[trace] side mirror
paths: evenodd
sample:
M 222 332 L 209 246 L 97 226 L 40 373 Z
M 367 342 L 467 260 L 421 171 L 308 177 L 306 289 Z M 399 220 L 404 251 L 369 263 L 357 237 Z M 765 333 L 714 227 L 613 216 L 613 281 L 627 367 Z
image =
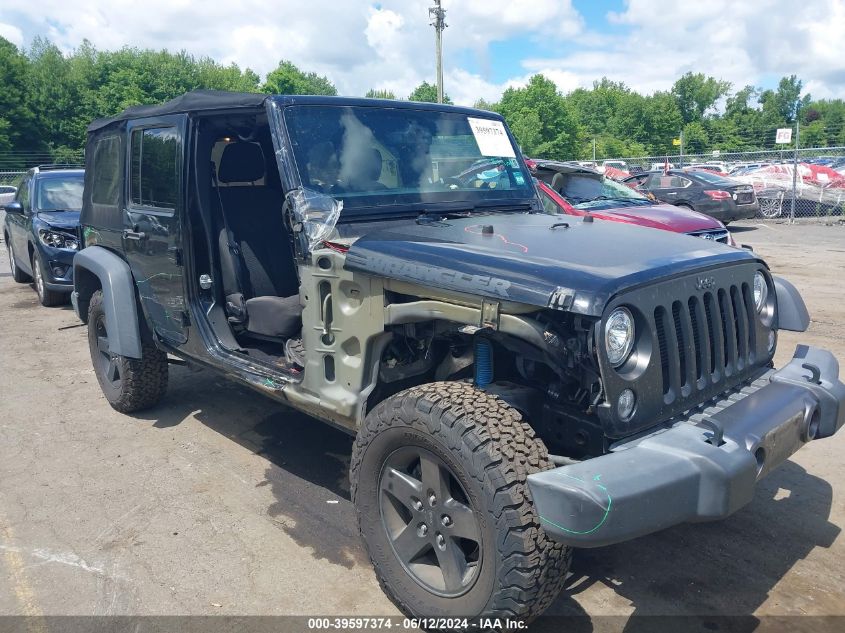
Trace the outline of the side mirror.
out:
M 23 208 L 20 202 L 16 201 L 13 201 L 6 204 L 4 208 L 6 213 L 17 214 L 23 214 Z

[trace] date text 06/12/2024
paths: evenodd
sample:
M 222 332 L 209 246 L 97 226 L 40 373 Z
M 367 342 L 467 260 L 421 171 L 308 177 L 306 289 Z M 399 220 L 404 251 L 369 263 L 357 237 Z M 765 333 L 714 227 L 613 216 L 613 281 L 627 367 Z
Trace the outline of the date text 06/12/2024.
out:
M 521 630 L 528 627 L 525 621 L 497 618 L 407 618 L 375 617 L 358 617 L 344 618 L 309 618 L 307 623 L 308 629 L 313 631 L 328 630 L 359 630 L 390 629 L 395 628 L 405 630 L 491 630 Z

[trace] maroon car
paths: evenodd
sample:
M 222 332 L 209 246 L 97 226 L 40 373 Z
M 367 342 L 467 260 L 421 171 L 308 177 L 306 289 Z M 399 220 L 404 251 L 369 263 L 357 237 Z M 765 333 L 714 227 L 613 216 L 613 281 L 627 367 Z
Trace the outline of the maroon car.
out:
M 596 218 L 628 223 L 686 234 L 736 246 L 732 236 L 721 222 L 709 216 L 691 210 L 657 202 L 625 185 L 604 177 L 601 173 L 574 163 L 531 159 L 526 162 L 538 181 L 538 190 L 547 212 L 579 216 L 589 214 Z

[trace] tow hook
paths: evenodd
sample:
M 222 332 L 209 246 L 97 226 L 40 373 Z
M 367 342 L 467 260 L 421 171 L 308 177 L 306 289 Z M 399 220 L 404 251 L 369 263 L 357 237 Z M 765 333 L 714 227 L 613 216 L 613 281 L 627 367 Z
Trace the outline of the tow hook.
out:
M 811 376 L 807 379 L 809 383 L 821 385 L 820 377 L 821 373 L 819 368 L 815 365 L 808 363 L 802 364 L 802 368 L 811 371 Z
M 724 429 L 720 423 L 712 419 L 704 419 L 699 423 L 711 430 L 712 434 L 706 441 L 714 446 L 719 447 L 725 443 L 723 439 Z

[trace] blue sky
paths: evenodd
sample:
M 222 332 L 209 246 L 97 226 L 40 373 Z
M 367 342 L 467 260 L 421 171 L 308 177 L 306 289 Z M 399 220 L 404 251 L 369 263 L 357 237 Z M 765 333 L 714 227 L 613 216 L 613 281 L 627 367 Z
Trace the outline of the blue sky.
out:
M 525 33 L 516 35 L 505 40 L 491 41 L 487 55 L 480 55 L 466 49 L 461 49 L 457 62 L 471 72 L 487 76 L 493 83 L 504 83 L 509 79 L 523 73 L 522 60 L 527 56 L 559 56 L 568 54 L 576 50 L 581 45 L 569 39 L 552 36 L 547 34 Z M 618 12 L 624 10 L 624 2 L 620 0 L 573 0 L 572 4 L 575 10 L 582 16 L 587 30 L 603 34 L 622 33 L 625 29 L 618 25 L 609 23 L 606 16 L 609 11 Z M 445 35 L 447 48 L 449 46 L 452 33 L 447 29 Z
M 747 84 L 771 88 L 782 75 L 797 74 L 814 97 L 845 97 L 845 2 L 841 0 L 696 0 L 443 0 L 449 26 L 444 34 L 446 92 L 459 104 L 472 104 L 479 98 L 494 102 L 507 87 L 524 85 L 532 74 L 540 72 L 552 79 L 564 93 L 606 76 L 644 93 L 667 89 L 685 72 L 703 72 L 731 82 L 737 89 Z M 434 35 L 427 16 L 433 0 L 278 0 L 240 0 L 236 7 L 221 0 L 74 0 L 3 0 L 0 34 L 19 46 L 28 47 L 36 36 L 46 36 L 68 53 L 86 39 L 102 50 L 125 46 L 177 50 L 251 68 L 263 76 L 283 59 L 330 78 L 342 94 L 361 95 L 371 88 L 386 89 L 404 97 L 423 80 L 434 81 Z

